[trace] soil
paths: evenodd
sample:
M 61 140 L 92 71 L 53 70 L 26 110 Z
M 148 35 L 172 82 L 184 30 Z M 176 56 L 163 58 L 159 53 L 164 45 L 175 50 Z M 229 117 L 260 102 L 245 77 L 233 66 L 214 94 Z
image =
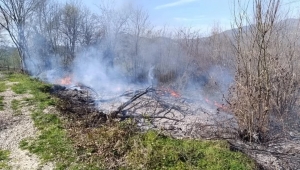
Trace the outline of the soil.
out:
M 13 83 L 9 82 L 5 82 L 8 87 L 6 91 L 0 93 L 0 96 L 3 96 L 4 110 L 0 111 L 0 150 L 10 150 L 9 162 L 8 163 L 11 169 L 16 170 L 29 170 L 27 169 L 35 170 L 40 169 L 45 170 L 49 170 L 54 169 L 53 163 L 42 164 L 40 159 L 37 156 L 30 153 L 26 150 L 19 149 L 19 144 L 22 139 L 29 138 L 33 138 L 37 136 L 38 132 L 34 125 L 33 121 L 31 117 L 33 106 L 22 106 L 21 113 L 16 114 L 12 108 L 11 109 L 11 104 L 12 100 L 20 100 L 26 97 L 26 98 L 33 97 L 28 94 L 16 94 L 12 91 L 10 87 Z M 0 80 L 5 76 L 0 75 Z

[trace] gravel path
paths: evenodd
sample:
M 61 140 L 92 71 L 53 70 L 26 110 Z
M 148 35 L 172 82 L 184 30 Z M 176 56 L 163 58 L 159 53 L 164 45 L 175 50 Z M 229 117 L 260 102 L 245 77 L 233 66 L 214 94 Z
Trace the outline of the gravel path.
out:
M 45 165 L 41 165 L 41 162 L 37 156 L 29 153 L 27 150 L 21 150 L 19 147 L 19 143 L 22 139 L 30 137 L 35 137 L 38 132 L 34 125 L 34 124 L 30 116 L 31 112 L 33 108 L 32 106 L 22 106 L 21 110 L 21 114 L 15 115 L 14 111 L 11 107 L 12 100 L 20 100 L 26 97 L 28 98 L 33 96 L 26 94 L 20 95 L 14 93 L 10 87 L 5 91 L 0 93 L 0 96 L 3 96 L 4 110 L 0 112 L 0 149 L 5 150 L 10 150 L 10 158 L 9 163 L 10 167 L 14 170 L 38 170 L 36 169 L 49 170 L 54 169 L 53 164 L 49 163 Z M 13 84 L 10 82 L 6 82 L 7 87 Z

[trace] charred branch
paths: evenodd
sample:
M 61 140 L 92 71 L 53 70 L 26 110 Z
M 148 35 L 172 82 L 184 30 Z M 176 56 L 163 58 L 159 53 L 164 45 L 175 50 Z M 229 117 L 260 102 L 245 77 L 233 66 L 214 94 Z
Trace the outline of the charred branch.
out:
M 132 97 L 131 99 L 120 106 L 118 107 L 118 111 L 120 111 L 127 107 L 127 106 L 142 96 L 148 93 L 149 92 L 153 92 L 156 90 L 152 88 L 147 88 L 146 90 L 139 92 Z
M 117 118 L 124 119 L 132 118 L 135 119 L 139 118 L 140 120 L 140 118 L 151 119 L 166 119 L 178 122 L 183 121 L 178 119 L 177 119 L 164 116 L 153 116 L 137 115 L 122 115 L 124 116 L 117 115 Z
M 157 101 L 152 98 L 146 97 L 142 97 L 151 92 L 155 92 L 155 88 L 149 88 L 142 90 L 138 90 L 134 92 L 126 92 L 121 95 L 111 99 L 103 100 L 95 99 L 95 96 L 100 97 L 94 90 L 89 87 L 81 85 L 78 85 L 79 89 L 71 89 L 75 87 L 75 86 L 67 88 L 63 86 L 58 85 L 54 85 L 51 90 L 51 93 L 61 99 L 61 103 L 59 109 L 65 114 L 69 116 L 73 119 L 80 120 L 84 120 L 86 126 L 93 127 L 102 122 L 112 119 L 119 119 L 123 120 L 128 119 L 164 119 L 179 122 L 182 120 L 174 117 L 167 116 L 167 114 L 171 114 L 171 111 L 175 110 L 184 112 L 180 107 L 177 107 L 162 101 Z M 100 110 L 96 106 L 98 101 L 102 101 L 108 102 L 113 100 L 124 96 L 129 97 L 127 96 L 133 95 L 127 101 L 118 106 L 116 110 L 106 114 Z M 139 110 L 146 107 L 152 108 L 151 114 L 142 114 Z M 155 105 L 155 107 L 151 106 Z

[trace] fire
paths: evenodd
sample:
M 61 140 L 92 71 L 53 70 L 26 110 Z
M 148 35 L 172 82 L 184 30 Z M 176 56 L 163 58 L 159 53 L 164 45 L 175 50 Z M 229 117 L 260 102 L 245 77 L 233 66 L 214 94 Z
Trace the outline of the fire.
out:
M 222 110 L 225 111 L 227 110 L 227 107 L 220 103 L 219 103 L 216 101 L 213 102 L 206 98 L 205 99 L 206 103 L 211 104 L 212 104 L 217 107 L 217 108 Z
M 71 76 L 67 76 L 63 78 L 59 80 L 58 79 L 58 84 L 63 85 L 65 86 L 73 84 L 72 83 L 72 77 Z
M 181 95 L 177 92 L 171 89 L 169 89 L 169 91 L 170 95 L 171 95 L 176 98 L 179 98 L 180 96 Z
M 176 91 L 169 88 L 165 88 L 163 87 L 161 88 L 160 88 L 162 93 L 160 94 L 163 95 L 171 95 L 172 97 L 179 98 L 182 96 L 177 92 Z

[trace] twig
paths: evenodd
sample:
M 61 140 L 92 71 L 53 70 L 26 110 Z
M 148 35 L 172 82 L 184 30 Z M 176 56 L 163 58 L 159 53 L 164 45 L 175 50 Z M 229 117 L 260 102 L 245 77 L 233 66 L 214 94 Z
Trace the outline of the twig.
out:
M 152 116 L 136 115 L 117 115 L 117 118 L 125 119 L 132 118 L 138 118 L 153 119 L 165 119 L 172 120 L 178 122 L 182 122 L 182 120 L 177 119 L 164 116 Z
M 131 99 L 124 103 L 120 106 L 117 108 L 117 112 L 120 112 L 130 104 L 142 96 L 148 93 L 148 92 L 152 92 L 156 90 L 152 88 L 147 88 L 146 90 L 139 93 L 133 96 Z

